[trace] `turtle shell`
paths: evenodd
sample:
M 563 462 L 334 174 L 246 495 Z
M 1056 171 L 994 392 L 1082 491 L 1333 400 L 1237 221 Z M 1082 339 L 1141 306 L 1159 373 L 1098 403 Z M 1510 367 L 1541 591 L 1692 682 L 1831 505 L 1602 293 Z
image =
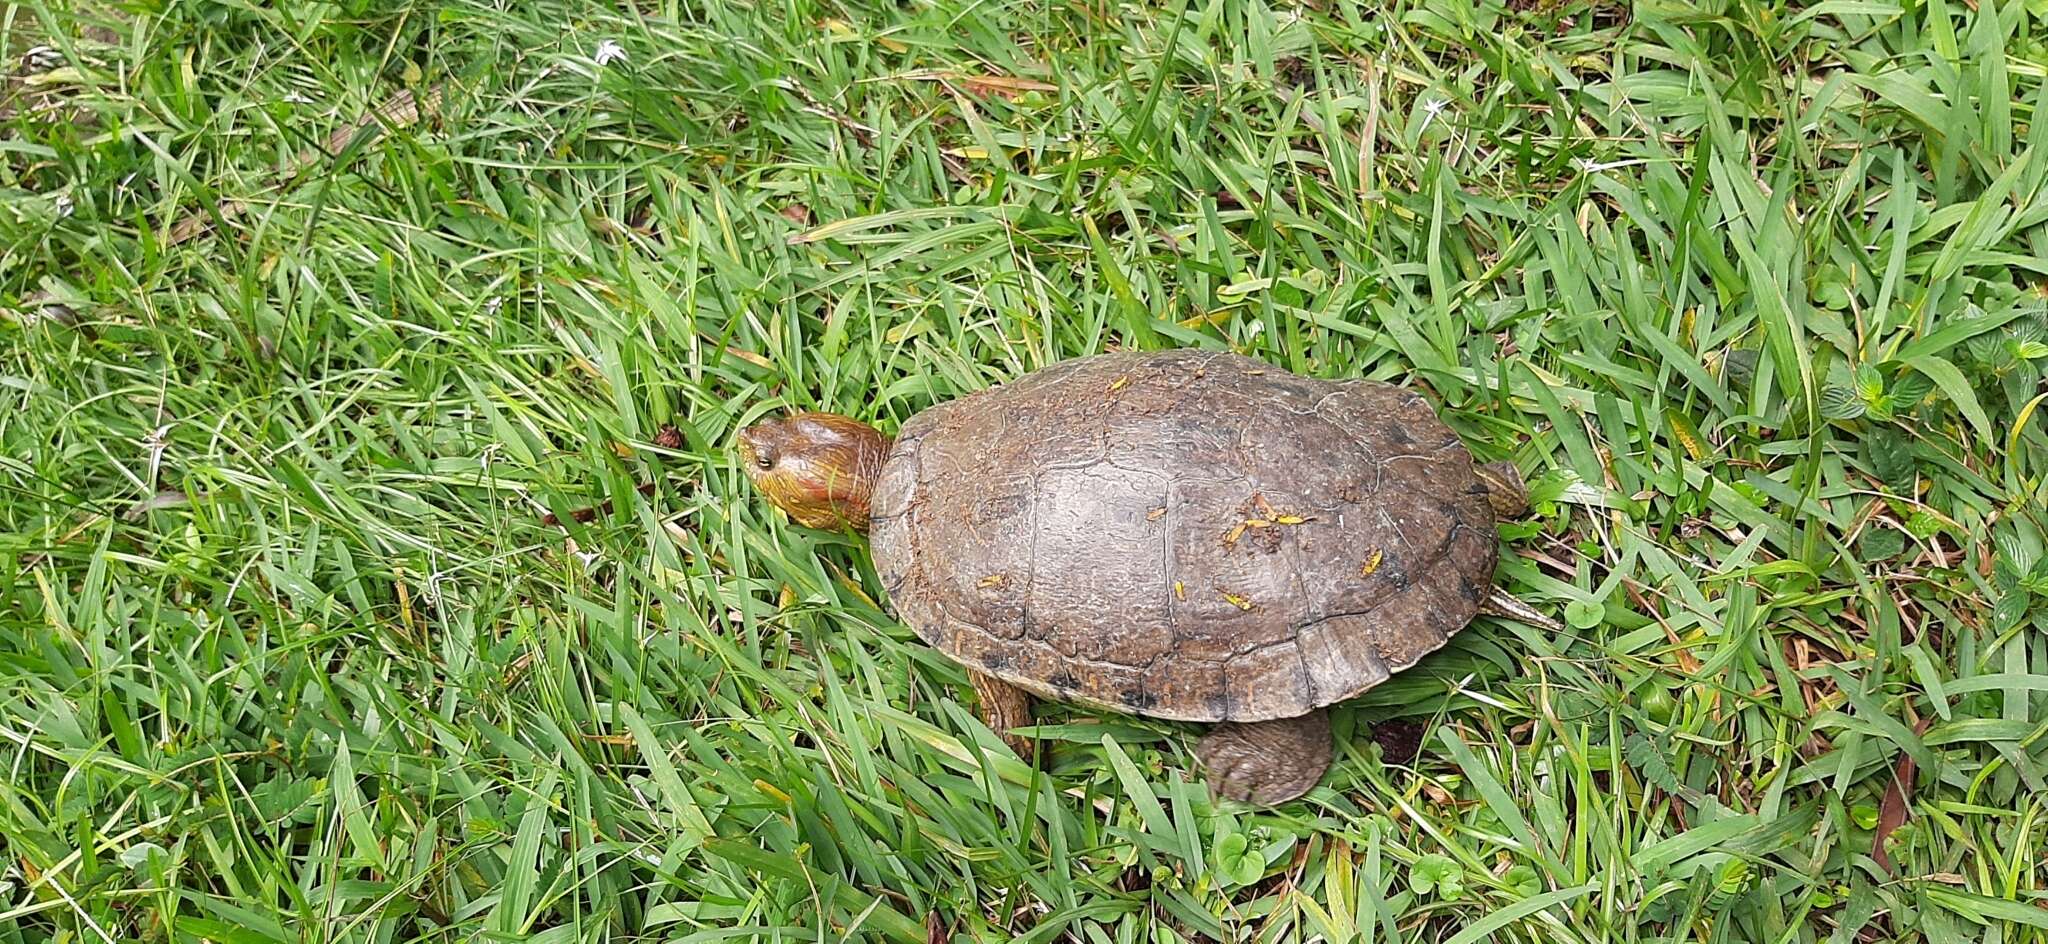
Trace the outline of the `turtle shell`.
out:
M 1311 380 L 1233 353 L 1110 353 L 1062 362 L 1009 383 L 933 407 L 905 423 L 877 480 L 870 531 L 874 561 L 897 613 L 926 641 L 968 666 L 1038 694 L 1178 721 L 1248 721 L 1292 717 L 1354 696 L 1437 649 L 1476 615 L 1496 563 L 1495 517 L 1469 452 L 1416 393 L 1380 382 Z

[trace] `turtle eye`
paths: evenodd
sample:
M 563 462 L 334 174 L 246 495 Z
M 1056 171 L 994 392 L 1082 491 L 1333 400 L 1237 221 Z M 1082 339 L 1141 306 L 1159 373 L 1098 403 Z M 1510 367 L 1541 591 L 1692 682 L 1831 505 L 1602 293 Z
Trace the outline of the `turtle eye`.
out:
M 756 458 L 755 464 L 758 469 L 766 471 L 772 469 L 775 463 L 773 459 L 765 455 Z

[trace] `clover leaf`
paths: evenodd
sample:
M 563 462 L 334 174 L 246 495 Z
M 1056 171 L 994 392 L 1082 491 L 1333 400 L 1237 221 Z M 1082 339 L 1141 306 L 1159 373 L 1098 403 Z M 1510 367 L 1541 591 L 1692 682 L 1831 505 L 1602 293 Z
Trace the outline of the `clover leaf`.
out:
M 1599 625 L 1605 619 L 1605 608 L 1601 603 L 1584 600 L 1573 600 L 1567 604 L 1564 611 L 1567 623 L 1576 629 L 1590 629 Z
M 1244 834 L 1232 831 L 1218 834 L 1214 839 L 1213 858 L 1219 879 L 1227 885 L 1240 886 L 1253 884 L 1263 877 L 1266 863 L 1259 851 L 1252 849 L 1250 841 Z
M 1460 899 L 1463 889 L 1463 868 L 1451 858 L 1438 854 L 1428 854 L 1419 858 L 1410 868 L 1409 888 L 1419 897 L 1433 893 L 1438 897 L 1448 901 Z
M 1508 869 L 1502 876 L 1502 880 L 1519 895 L 1525 898 L 1535 896 L 1541 892 L 1542 884 L 1539 875 L 1533 867 L 1527 864 L 1518 864 Z

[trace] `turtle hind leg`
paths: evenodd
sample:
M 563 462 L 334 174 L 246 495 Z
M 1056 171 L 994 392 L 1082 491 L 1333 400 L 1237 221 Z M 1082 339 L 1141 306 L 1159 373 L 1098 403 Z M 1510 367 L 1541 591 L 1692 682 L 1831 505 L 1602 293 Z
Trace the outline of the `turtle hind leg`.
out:
M 1032 697 L 1021 689 L 992 676 L 969 670 L 969 679 L 978 696 L 980 715 L 985 724 L 1008 744 L 1012 750 L 1028 763 L 1034 756 L 1034 746 L 1032 740 L 1010 733 L 1013 728 L 1032 725 Z
M 1332 760 L 1332 739 L 1327 711 L 1320 709 L 1298 717 L 1251 723 L 1227 722 L 1218 724 L 1197 744 L 1196 753 L 1205 770 L 1212 796 L 1270 807 L 1302 796 L 1318 783 Z
M 1474 470 L 1486 490 L 1486 498 L 1498 518 L 1505 519 L 1519 518 L 1529 510 L 1529 495 L 1526 483 L 1514 463 L 1509 460 L 1478 465 Z

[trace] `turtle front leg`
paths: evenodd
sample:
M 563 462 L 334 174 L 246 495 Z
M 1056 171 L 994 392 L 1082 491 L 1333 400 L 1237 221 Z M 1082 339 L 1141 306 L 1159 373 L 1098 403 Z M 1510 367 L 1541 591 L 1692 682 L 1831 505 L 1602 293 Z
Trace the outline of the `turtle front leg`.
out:
M 1212 796 L 1267 806 L 1283 803 L 1304 795 L 1318 783 L 1332 760 L 1332 735 L 1327 711 L 1320 709 L 1298 717 L 1253 723 L 1218 723 L 1197 745 L 1196 754 L 1206 771 Z
M 969 670 L 969 679 L 979 698 L 979 713 L 986 725 L 997 734 L 1027 763 L 1032 760 L 1034 753 L 1033 741 L 1009 732 L 1014 728 L 1032 725 L 1032 696 L 1017 687 L 992 676 Z
M 1481 601 L 1479 612 L 1485 615 L 1521 622 L 1554 633 L 1561 633 L 1566 630 L 1562 624 L 1542 613 L 1496 585 L 1490 589 L 1488 596 Z

